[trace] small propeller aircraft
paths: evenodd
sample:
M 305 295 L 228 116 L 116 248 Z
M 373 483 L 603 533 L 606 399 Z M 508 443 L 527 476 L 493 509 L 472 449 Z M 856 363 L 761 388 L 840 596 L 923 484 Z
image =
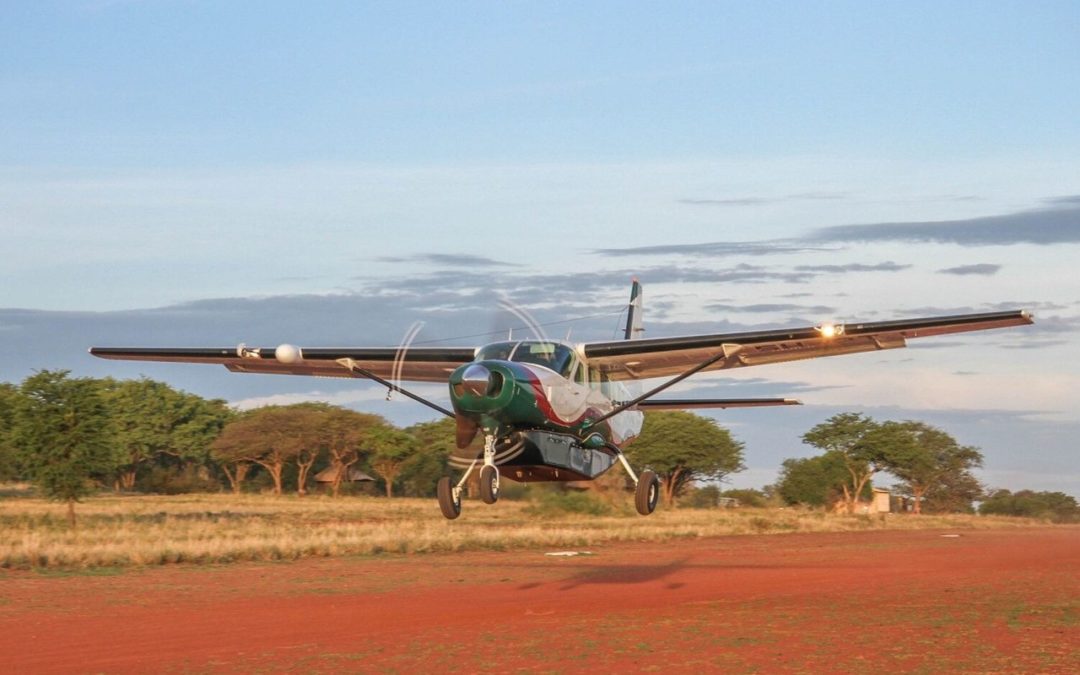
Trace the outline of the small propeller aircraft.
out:
M 660 491 L 654 471 L 634 472 L 621 449 L 641 432 L 645 410 L 798 405 L 800 401 L 784 398 L 712 399 L 657 399 L 658 394 L 697 373 L 904 347 L 907 339 L 1030 324 L 1033 317 L 1024 310 L 866 323 L 826 324 L 802 328 L 642 339 L 642 291 L 638 280 L 633 281 L 623 340 L 574 344 L 544 339 L 509 340 L 468 348 L 302 348 L 284 343 L 274 348 L 240 346 L 232 348 L 90 348 L 90 354 L 107 359 L 222 364 L 231 372 L 367 378 L 456 419 L 456 445 L 467 449 L 479 433 L 483 436 L 483 450 L 456 461 L 466 472 L 456 484 L 444 476 L 436 486 L 441 512 L 450 520 L 459 516 L 465 483 L 479 465 L 480 499 L 490 505 L 498 499 L 501 476 L 518 481 L 591 481 L 619 462 L 636 485 L 635 506 L 642 515 L 652 514 Z M 452 411 L 399 386 L 401 381 L 448 382 Z M 634 380 L 669 378 L 641 395 L 632 396 L 626 385 Z

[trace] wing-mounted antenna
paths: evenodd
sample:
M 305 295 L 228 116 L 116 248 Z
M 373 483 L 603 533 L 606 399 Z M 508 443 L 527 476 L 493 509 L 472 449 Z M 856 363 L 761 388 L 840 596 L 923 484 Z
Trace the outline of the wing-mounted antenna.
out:
M 635 278 L 632 281 L 632 287 L 627 315 L 627 320 L 624 337 L 626 340 L 635 339 L 641 337 L 644 331 L 642 320 L 643 307 L 642 290 L 640 282 Z

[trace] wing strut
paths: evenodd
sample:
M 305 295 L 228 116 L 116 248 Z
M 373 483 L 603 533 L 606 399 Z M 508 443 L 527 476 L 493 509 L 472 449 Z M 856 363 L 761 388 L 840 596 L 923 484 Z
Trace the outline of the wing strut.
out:
M 448 410 L 389 381 L 376 375 L 370 371 L 361 367 L 352 358 L 343 358 L 336 361 L 347 369 L 355 376 L 370 379 L 388 388 L 389 390 L 398 392 L 451 418 L 457 417 L 452 411 Z
M 608 419 L 669 388 L 687 378 L 705 369 L 719 361 L 734 355 L 738 353 L 738 345 L 723 345 L 719 353 L 647 392 L 631 400 L 618 405 L 611 411 L 593 420 L 591 424 L 595 425 Z

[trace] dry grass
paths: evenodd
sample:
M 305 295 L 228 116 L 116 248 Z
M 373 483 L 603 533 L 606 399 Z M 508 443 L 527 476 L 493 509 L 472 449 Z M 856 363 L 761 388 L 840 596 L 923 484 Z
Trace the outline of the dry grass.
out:
M 387 552 L 416 553 L 472 549 L 551 548 L 585 547 L 609 541 L 645 541 L 756 533 L 813 532 L 879 529 L 976 528 L 1030 526 L 1036 522 L 1017 518 L 958 516 L 837 516 L 797 510 L 742 509 L 729 510 L 661 509 L 646 519 L 619 507 L 616 515 L 592 516 L 546 512 L 539 513 L 526 502 L 503 501 L 491 507 L 467 499 L 458 521 L 445 521 L 433 500 L 309 496 L 304 498 L 254 495 L 102 496 L 78 505 L 79 527 L 68 529 L 62 504 L 26 498 L 0 500 L 0 568 L 79 568 L 291 559 L 313 556 L 365 555 Z

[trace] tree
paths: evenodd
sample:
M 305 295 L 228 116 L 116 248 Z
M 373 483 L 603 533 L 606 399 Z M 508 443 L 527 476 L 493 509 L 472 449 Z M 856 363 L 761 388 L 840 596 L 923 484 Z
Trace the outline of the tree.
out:
M 941 430 L 920 421 L 884 422 L 875 435 L 875 440 L 890 445 L 889 471 L 903 482 L 897 487 L 903 492 L 912 496 L 914 514 L 921 514 L 923 503 L 930 491 L 952 484 L 956 486 L 977 484 L 970 470 L 982 466 L 982 456 L 978 449 L 968 446 L 960 446 L 952 436 Z M 939 494 L 939 500 L 944 496 Z
M 390 426 L 381 416 L 358 412 L 338 407 L 330 407 L 323 420 L 323 442 L 327 449 L 331 467 L 333 470 L 331 484 L 332 496 L 338 496 L 341 483 L 347 476 L 351 467 L 365 457 L 367 453 L 363 446 L 371 430 Z
M 446 474 L 449 458 L 456 449 L 456 421 L 452 418 L 444 417 L 437 420 L 416 424 L 406 429 L 416 440 L 416 448 L 413 454 L 404 464 L 401 479 L 407 494 L 411 496 L 433 496 L 438 479 Z
M 370 462 L 372 470 L 384 480 L 387 498 L 393 497 L 393 484 L 406 462 L 415 453 L 417 441 L 412 435 L 404 431 L 388 426 L 373 428 L 367 438 L 372 454 Z
M 636 465 L 652 469 L 661 480 L 665 505 L 671 506 L 686 487 L 696 480 L 721 480 L 726 476 L 745 468 L 742 462 L 743 444 L 735 440 L 727 430 L 718 426 L 714 420 L 683 411 L 658 411 L 646 413 L 642 434 L 628 447 L 627 454 Z
M 859 496 L 869 484 L 871 477 L 876 473 L 889 467 L 892 437 L 881 434 L 879 425 L 870 418 L 858 413 L 840 413 L 815 426 L 802 437 L 803 442 L 828 452 L 835 452 L 842 460 L 849 477 L 842 486 L 843 499 L 849 513 L 855 513 Z
M 195 395 L 176 390 L 166 384 L 144 378 L 139 380 L 103 381 L 106 400 L 116 431 L 116 441 L 124 457 L 118 481 L 120 487 L 129 490 L 134 487 L 137 473 L 140 467 L 162 455 L 171 455 L 185 461 L 204 463 L 209 456 L 209 444 L 218 436 L 231 413 L 222 400 L 207 400 Z
M 775 488 L 777 493 L 784 502 L 790 505 L 801 504 L 807 506 L 828 506 L 841 500 L 847 506 L 847 499 L 845 490 L 851 479 L 844 456 L 836 451 L 830 451 L 821 455 L 808 458 L 791 458 L 783 461 L 778 483 Z M 868 496 L 871 488 L 868 480 L 862 488 L 861 495 Z
M 307 494 L 306 486 L 312 467 L 331 443 L 328 421 L 330 416 L 336 408 L 325 403 L 301 403 L 281 408 L 286 415 L 284 422 L 277 429 L 279 445 L 293 457 L 297 468 L 297 494 L 303 496 Z
M 107 477 L 116 469 L 116 463 L 112 451 L 112 431 L 98 383 L 88 378 L 68 378 L 68 371 L 42 371 L 25 379 L 21 386 L 14 441 L 24 455 L 23 464 L 39 489 L 50 498 L 67 503 L 69 524 L 76 525 L 75 504 L 93 491 L 93 480 Z
M 264 467 L 273 479 L 273 494 L 280 495 L 283 491 L 282 476 L 286 463 L 295 458 L 299 447 L 293 422 L 294 412 L 283 406 L 266 406 L 242 414 L 225 426 L 221 434 L 212 444 L 212 452 L 215 457 L 226 459 L 238 468 L 238 462 L 252 462 Z
M 974 502 L 982 500 L 985 495 L 985 488 L 975 476 L 969 472 L 965 471 L 953 474 L 946 474 L 936 485 L 931 487 L 925 494 L 922 509 L 929 513 L 975 513 Z
M 0 383 L 0 480 L 9 480 L 18 476 L 19 472 L 18 460 L 14 438 L 17 412 L 20 396 L 19 390 L 13 385 L 6 383 Z
M 1074 497 L 1061 492 L 1022 490 L 1013 493 L 1008 490 L 996 490 L 981 504 L 979 510 L 979 514 L 1019 516 L 1046 519 L 1060 523 L 1080 522 L 1080 505 Z
M 211 443 L 211 457 L 221 468 L 228 480 L 233 493 L 238 495 L 241 491 L 243 483 L 252 467 L 252 440 L 247 432 L 243 433 L 239 430 L 229 431 L 229 425 L 227 425 L 220 436 Z

